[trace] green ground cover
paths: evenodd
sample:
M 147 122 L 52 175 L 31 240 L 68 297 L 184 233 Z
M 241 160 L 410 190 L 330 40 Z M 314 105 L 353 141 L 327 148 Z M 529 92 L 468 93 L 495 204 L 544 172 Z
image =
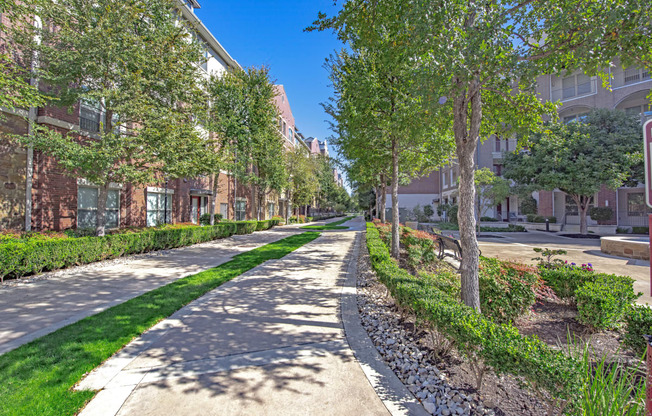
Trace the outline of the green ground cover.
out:
M 0 356 L 0 415 L 75 415 L 96 393 L 91 391 L 73 391 L 72 387 L 88 372 L 95 368 L 122 348 L 132 340 L 185 305 L 211 290 L 268 260 L 281 258 L 319 236 L 317 232 L 301 233 L 236 256 L 230 261 L 219 266 L 176 281 L 65 327 Z
M 340 226 L 340 225 L 356 217 L 350 216 L 340 220 L 327 224 L 323 225 L 305 226 L 301 227 L 302 229 L 315 230 L 332 230 L 347 229 L 350 227 Z

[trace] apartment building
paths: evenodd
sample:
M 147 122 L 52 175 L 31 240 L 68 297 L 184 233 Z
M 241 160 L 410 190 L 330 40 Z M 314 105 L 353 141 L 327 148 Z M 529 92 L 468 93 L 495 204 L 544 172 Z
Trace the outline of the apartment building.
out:
M 94 227 L 97 207 L 98 187 L 83 178 L 75 178 L 65 175 L 53 158 L 3 141 L 0 145 L 0 229 L 55 230 Z M 107 203 L 107 227 L 150 226 L 165 222 L 199 222 L 199 217 L 208 212 L 209 199 L 213 200 L 217 212 L 225 217 L 239 219 L 252 218 L 254 212 L 252 190 L 238 184 L 224 172 L 215 178 L 205 177 L 168 180 L 163 177 L 161 182 L 141 187 L 126 183 L 112 184 Z M 82 138 L 95 138 L 106 116 L 100 109 L 86 103 L 79 103 L 70 109 L 50 105 L 34 109 L 35 119 L 37 123 L 64 133 L 74 132 Z M 179 0 L 181 4 L 181 17 L 187 20 L 205 46 L 205 59 L 200 64 L 203 74 L 220 74 L 240 67 L 193 12 L 201 6 L 194 0 Z M 26 111 L 11 111 L 3 109 L 4 120 L 0 123 L 0 129 L 5 133 L 27 134 Z M 218 180 L 218 193 L 214 194 L 212 180 Z M 237 199 L 245 195 L 244 203 L 234 204 Z
M 610 69 L 605 70 L 611 80 L 611 88 L 605 88 L 597 76 L 590 77 L 579 71 L 560 77 L 547 75 L 539 77 L 537 91 L 543 101 L 560 101 L 559 118 L 566 123 L 581 120 L 591 109 L 600 108 L 618 109 L 640 117 L 642 122 L 652 117 L 652 104 L 647 98 L 652 88 L 652 79 L 648 70 L 640 68 L 624 68 L 617 60 Z M 399 188 L 399 207 L 404 210 L 429 203 L 435 208 L 439 204 L 454 204 L 458 202 L 457 180 L 459 171 L 456 161 L 452 159 L 451 163 L 428 176 L 414 181 L 408 186 Z M 593 206 L 610 207 L 614 210 L 613 218 L 601 224 L 624 227 L 647 226 L 647 215 L 649 211 L 646 206 L 643 185 L 633 188 L 623 187 L 613 191 L 603 187 L 594 197 Z M 575 203 L 560 190 L 535 192 L 531 195 L 537 202 L 539 215 L 553 216 L 568 230 L 579 230 L 579 217 Z M 516 150 L 517 144 L 514 138 L 489 137 L 478 146 L 476 158 L 476 168 L 490 168 L 497 176 L 502 174 L 503 159 L 505 154 Z M 510 196 L 495 207 L 488 209 L 486 215 L 504 221 L 524 220 L 517 196 Z M 589 226 L 595 226 L 597 222 L 589 218 Z M 391 198 L 388 198 L 386 208 L 391 208 Z

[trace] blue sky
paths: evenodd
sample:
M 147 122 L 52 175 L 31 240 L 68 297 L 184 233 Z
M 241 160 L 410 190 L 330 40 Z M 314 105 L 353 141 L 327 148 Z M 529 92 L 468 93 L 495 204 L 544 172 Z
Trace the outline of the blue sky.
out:
M 332 92 L 329 86 L 328 72 L 323 66 L 325 58 L 342 46 L 332 32 L 303 32 L 317 17 L 319 10 L 333 16 L 340 5 L 333 5 L 333 0 L 299 0 L 285 1 L 239 0 L 235 1 L 215 0 L 199 0 L 202 8 L 195 10 L 196 14 L 235 60 L 244 67 L 266 65 L 270 70 L 271 78 L 284 85 L 297 126 L 305 137 L 313 136 L 322 140 L 332 134 L 326 121 L 328 117 L 319 103 L 327 101 Z

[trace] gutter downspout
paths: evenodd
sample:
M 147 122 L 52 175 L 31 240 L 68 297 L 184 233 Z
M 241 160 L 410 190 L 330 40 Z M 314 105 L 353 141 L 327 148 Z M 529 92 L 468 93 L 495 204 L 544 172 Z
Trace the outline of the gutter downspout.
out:
M 34 171 L 33 167 L 34 157 L 34 150 L 33 145 L 30 144 L 27 148 L 26 167 L 26 175 L 25 214 L 25 231 L 32 231 L 32 220 L 33 202 L 32 198 L 33 190 L 33 175 Z M 38 107 L 30 107 L 28 114 L 28 137 L 32 137 L 34 133 L 34 127 L 37 121 Z M 34 52 L 32 57 L 31 66 L 31 72 L 30 85 L 34 87 L 38 90 L 39 86 L 39 80 L 35 75 L 35 71 L 38 67 L 38 56 L 37 52 Z M 35 16 L 34 25 L 38 29 L 42 28 L 42 23 L 39 17 Z M 38 43 L 40 39 L 36 39 Z

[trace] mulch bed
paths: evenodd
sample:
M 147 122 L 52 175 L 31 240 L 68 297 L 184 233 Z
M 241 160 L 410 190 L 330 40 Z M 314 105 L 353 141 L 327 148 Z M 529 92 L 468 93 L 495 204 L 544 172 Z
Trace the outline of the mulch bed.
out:
M 600 239 L 600 235 L 592 234 L 559 234 L 560 236 L 565 237 L 579 239 Z

